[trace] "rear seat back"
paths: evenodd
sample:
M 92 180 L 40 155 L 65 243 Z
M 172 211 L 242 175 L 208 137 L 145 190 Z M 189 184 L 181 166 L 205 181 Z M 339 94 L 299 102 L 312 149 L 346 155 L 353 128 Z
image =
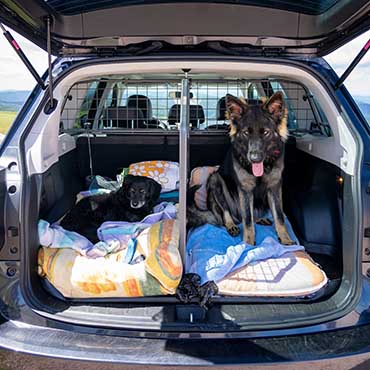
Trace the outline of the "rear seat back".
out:
M 190 105 L 189 108 L 189 121 L 192 125 L 193 128 L 198 128 L 200 124 L 204 123 L 205 121 L 205 116 L 203 108 L 201 105 Z M 179 122 L 180 122 L 180 113 L 181 107 L 179 104 L 175 104 L 170 108 L 168 116 L 168 123 L 169 125 L 173 125 Z
M 127 107 L 131 109 L 139 110 L 141 111 L 143 115 L 143 119 L 145 123 L 149 123 L 150 119 L 151 121 L 153 117 L 152 109 L 152 105 L 151 102 L 149 98 L 143 95 L 137 95 L 139 94 L 135 95 L 132 95 L 128 98 L 127 103 Z
M 141 128 L 146 128 L 144 121 L 144 115 L 140 109 L 119 106 L 117 107 L 111 107 L 107 108 L 103 111 L 102 118 L 103 127 L 122 128 L 126 129 Z

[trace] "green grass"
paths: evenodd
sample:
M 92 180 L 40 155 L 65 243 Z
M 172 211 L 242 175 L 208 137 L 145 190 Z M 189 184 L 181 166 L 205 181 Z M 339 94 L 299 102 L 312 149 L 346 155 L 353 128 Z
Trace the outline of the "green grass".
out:
M 6 134 L 15 117 L 17 113 L 18 112 L 13 112 L 3 111 L 1 112 L 0 113 L 0 133 L 5 134 Z

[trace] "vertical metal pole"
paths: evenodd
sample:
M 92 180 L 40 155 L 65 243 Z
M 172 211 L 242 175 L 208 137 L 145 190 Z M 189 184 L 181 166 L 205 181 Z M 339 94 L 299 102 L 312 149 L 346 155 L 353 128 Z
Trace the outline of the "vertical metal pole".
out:
M 186 202 L 187 182 L 187 178 L 189 166 L 189 152 L 188 148 L 189 130 L 189 121 L 190 89 L 190 81 L 188 77 L 188 72 L 191 70 L 184 70 L 185 74 L 184 78 L 182 81 L 181 104 L 180 117 L 179 144 L 180 177 L 179 200 L 179 212 L 180 234 L 180 241 L 179 250 L 184 264 L 185 264 L 186 246 Z
M 47 43 L 48 63 L 49 83 L 49 91 L 50 103 L 50 107 L 52 110 L 54 105 L 53 92 L 53 80 L 52 71 L 51 52 L 51 21 L 49 16 L 46 20 L 47 24 Z

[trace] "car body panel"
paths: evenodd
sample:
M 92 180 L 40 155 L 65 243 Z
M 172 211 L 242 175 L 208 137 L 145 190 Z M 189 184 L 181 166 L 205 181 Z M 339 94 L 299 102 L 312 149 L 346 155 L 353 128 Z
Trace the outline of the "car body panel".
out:
M 181 364 L 183 366 L 234 365 L 247 364 L 271 364 L 284 362 L 320 360 L 356 354 L 369 353 L 370 333 L 370 326 L 358 327 L 345 330 L 334 330 L 329 332 L 317 334 L 254 339 L 209 339 L 195 338 L 188 340 L 178 338 L 166 339 L 132 338 L 81 333 L 50 328 L 41 328 L 14 321 L 4 322 L 0 327 L 0 347 L 9 348 L 31 354 L 72 359 L 117 363 L 173 366 Z

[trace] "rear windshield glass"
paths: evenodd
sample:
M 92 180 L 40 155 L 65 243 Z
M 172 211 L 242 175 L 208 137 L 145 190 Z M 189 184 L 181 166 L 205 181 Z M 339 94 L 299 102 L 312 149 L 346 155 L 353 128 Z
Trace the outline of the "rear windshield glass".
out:
M 125 78 L 123 79 L 104 79 L 80 82 L 72 87 L 65 98 L 61 121 L 61 131 L 83 130 L 89 122 L 89 128 L 97 130 L 138 130 L 145 129 L 168 130 L 178 130 L 181 116 L 181 80 L 169 80 L 144 79 L 138 80 Z M 288 110 L 288 127 L 291 133 L 297 135 L 308 133 L 315 135 L 321 135 L 330 136 L 330 130 L 327 120 L 314 96 L 303 85 L 291 81 L 279 80 L 192 80 L 190 92 L 189 123 L 191 130 L 228 130 L 228 123 L 225 116 L 226 111 L 225 96 L 229 94 L 246 99 L 251 104 L 261 104 L 263 98 L 280 91 L 284 94 Z

